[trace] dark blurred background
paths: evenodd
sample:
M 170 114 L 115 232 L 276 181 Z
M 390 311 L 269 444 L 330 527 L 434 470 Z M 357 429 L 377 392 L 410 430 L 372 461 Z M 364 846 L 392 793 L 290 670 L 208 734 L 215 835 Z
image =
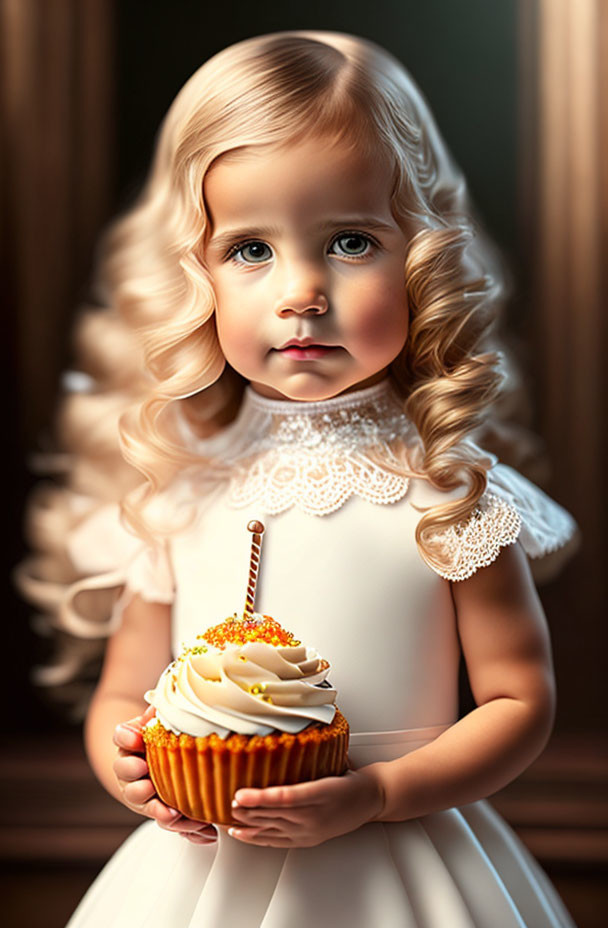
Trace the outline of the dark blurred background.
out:
M 521 366 L 530 401 L 530 422 L 544 442 L 543 487 L 574 513 L 583 530 L 583 546 L 559 578 L 541 589 L 552 631 L 560 700 L 555 735 L 543 758 L 495 801 L 551 874 L 582 928 L 606 924 L 608 855 L 606 781 L 606 492 L 602 464 L 606 448 L 606 264 L 608 169 L 600 154 L 607 137 L 605 44 L 608 39 L 608 4 L 603 0 L 505 0 L 427 1 L 311 0 L 307 3 L 233 3 L 83 0 L 0 0 L 2 59 L 1 258 L 8 437 L 5 454 L 9 482 L 6 503 L 11 568 L 27 553 L 21 530 L 24 501 L 36 478 L 26 462 L 53 445 L 52 424 L 61 372 L 71 364 L 70 331 L 77 309 L 88 297 L 95 242 L 106 221 L 130 203 L 146 173 L 158 125 L 183 81 L 210 55 L 243 37 L 288 28 L 324 28 L 367 36 L 390 50 L 407 66 L 424 91 L 452 151 L 464 171 L 483 221 L 501 248 L 515 283 L 504 323 L 510 344 Z M 61 926 L 95 873 L 135 823 L 131 815 L 108 799 L 89 773 L 80 745 L 80 729 L 63 721 L 27 681 L 40 647 L 29 626 L 31 609 L 20 601 L 9 582 L 5 591 L 8 643 L 3 676 L 3 726 L 11 747 L 0 764 L 3 788 L 0 854 L 6 867 L 2 885 L 12 924 Z

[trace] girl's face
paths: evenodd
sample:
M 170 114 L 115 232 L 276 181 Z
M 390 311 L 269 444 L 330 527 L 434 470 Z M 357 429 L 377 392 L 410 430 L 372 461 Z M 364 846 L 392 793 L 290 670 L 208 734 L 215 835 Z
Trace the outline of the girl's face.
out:
M 407 240 L 392 215 L 390 205 L 392 175 L 386 164 L 341 143 L 312 139 L 296 145 L 259 151 L 252 149 L 220 157 L 205 177 L 204 192 L 211 228 L 203 256 L 213 279 L 217 302 L 217 327 L 220 344 L 228 363 L 266 397 L 307 401 L 320 400 L 378 382 L 405 345 L 408 328 L 408 311 L 404 275 Z

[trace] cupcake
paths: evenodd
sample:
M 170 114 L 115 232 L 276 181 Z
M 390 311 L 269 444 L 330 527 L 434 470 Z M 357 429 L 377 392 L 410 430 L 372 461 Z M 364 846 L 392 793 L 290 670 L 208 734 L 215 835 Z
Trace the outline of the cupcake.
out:
M 146 699 L 157 711 L 143 732 L 150 775 L 160 799 L 192 819 L 227 825 L 235 823 L 231 815 L 231 802 L 238 788 L 293 784 L 344 773 L 347 765 L 348 723 L 335 706 L 336 692 L 327 679 L 329 664 L 312 648 L 305 646 L 270 617 L 253 612 L 234 616 L 200 634 L 162 674 L 155 689 L 146 693 Z

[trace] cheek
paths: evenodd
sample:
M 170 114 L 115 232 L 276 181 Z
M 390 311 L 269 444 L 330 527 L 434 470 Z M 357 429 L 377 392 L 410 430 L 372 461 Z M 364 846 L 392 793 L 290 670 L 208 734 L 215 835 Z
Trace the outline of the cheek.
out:
M 385 283 L 375 287 L 360 291 L 357 298 L 351 306 L 350 321 L 353 336 L 370 350 L 381 350 L 395 346 L 399 351 L 407 338 L 408 320 L 408 307 L 405 286 L 392 288 Z
M 255 309 L 247 300 L 245 296 L 232 286 L 222 285 L 222 281 L 215 279 L 214 284 L 216 300 L 216 324 L 219 342 L 223 352 L 229 362 L 234 356 L 238 357 L 251 350 L 254 341 L 256 327 L 255 320 L 256 316 Z
M 217 332 L 220 346 L 227 361 L 233 366 L 239 369 L 243 362 L 246 361 L 251 354 L 252 344 L 252 340 L 245 326 L 239 325 L 233 320 L 224 320 L 222 325 L 218 320 Z
M 239 314 L 233 311 L 218 298 L 216 312 L 216 325 L 219 343 L 223 353 L 229 363 L 234 364 L 244 353 L 247 345 L 251 345 L 251 334 Z

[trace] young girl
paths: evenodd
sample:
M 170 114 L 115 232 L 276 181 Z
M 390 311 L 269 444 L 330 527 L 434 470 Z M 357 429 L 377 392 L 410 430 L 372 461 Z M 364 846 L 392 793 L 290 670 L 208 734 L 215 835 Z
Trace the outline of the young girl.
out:
M 497 260 L 471 217 L 465 186 L 416 87 L 400 65 L 374 44 L 344 34 L 278 33 L 237 44 L 208 61 L 181 90 L 164 123 L 151 175 L 141 199 L 111 233 L 103 266 L 107 299 L 137 335 L 148 373 L 137 380 L 142 402 L 121 420 L 123 454 L 146 480 L 126 497 L 122 513 L 135 535 L 121 527 L 117 505 L 100 505 L 70 534 L 71 557 L 84 576 L 61 605 L 65 625 L 84 635 L 100 631 L 75 609 L 86 590 L 120 587 L 103 672 L 87 716 L 86 743 L 93 768 L 110 793 L 148 819 L 115 855 L 82 902 L 69 928 L 156 926 L 405 928 L 564 926 L 573 924 L 545 876 L 484 799 L 518 775 L 542 750 L 552 726 L 554 695 L 548 634 L 525 555 L 538 559 L 569 543 L 575 534 L 572 519 L 531 484 L 474 443 L 506 379 L 487 343 L 502 292 Z M 233 813 L 240 824 L 227 831 L 185 819 L 156 798 L 144 758 L 141 729 L 151 714 L 142 698 L 183 642 L 235 612 L 244 590 L 249 541 L 245 526 L 254 517 L 267 525 L 257 604 L 330 660 L 340 708 L 351 724 L 350 766 L 346 775 L 288 787 L 237 791 Z M 462 652 L 477 708 L 458 720 L 458 665 Z

